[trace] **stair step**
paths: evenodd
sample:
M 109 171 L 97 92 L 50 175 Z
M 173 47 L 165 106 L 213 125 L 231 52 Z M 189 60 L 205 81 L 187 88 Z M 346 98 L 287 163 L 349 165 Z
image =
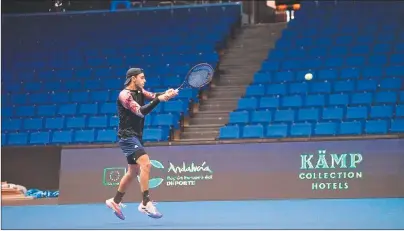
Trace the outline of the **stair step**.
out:
M 181 138 L 184 139 L 214 139 L 218 136 L 219 132 L 220 131 L 211 131 L 209 132 L 184 132 L 181 134 Z
M 202 111 L 201 110 L 197 112 L 198 116 L 200 113 L 201 115 L 204 114 L 208 115 L 211 114 L 228 113 L 232 111 L 234 110 L 225 110 L 209 111 L 210 110 Z
M 226 117 L 206 117 L 192 118 L 189 122 L 190 125 L 203 124 L 224 124 L 228 123 L 229 118 L 227 117 L 229 116 L 224 116 Z
M 243 95 L 246 92 L 244 91 L 219 91 L 213 90 L 215 91 L 211 91 L 208 95 L 208 99 L 213 98 L 228 97 L 232 97 L 234 99 L 238 100 L 242 94 Z
M 190 127 L 195 128 L 208 128 L 217 127 L 221 127 L 225 125 L 221 123 L 219 124 L 191 124 L 185 127 L 186 128 Z
M 196 113 L 192 118 L 192 119 L 197 118 L 221 118 L 226 117 L 230 114 L 227 112 L 222 112 L 220 113 L 216 113 L 204 114 Z
M 199 132 L 197 131 L 202 132 L 213 131 L 217 131 L 223 126 L 213 126 L 205 127 L 201 127 L 197 125 L 191 125 L 189 126 L 184 128 L 184 132 Z
M 178 142 L 185 143 L 190 142 L 205 141 L 215 141 L 216 139 L 216 137 L 212 138 L 192 138 L 182 139 Z

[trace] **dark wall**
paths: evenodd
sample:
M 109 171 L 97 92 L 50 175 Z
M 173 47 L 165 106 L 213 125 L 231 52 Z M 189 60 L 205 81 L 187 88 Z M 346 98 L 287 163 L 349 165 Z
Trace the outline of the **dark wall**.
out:
M 61 147 L 8 147 L 6 148 L 2 147 L 1 152 L 2 181 L 6 181 L 10 183 L 18 184 L 27 187 L 27 189 L 32 188 L 37 188 L 43 190 L 58 190 L 59 186 L 59 175 L 61 156 Z

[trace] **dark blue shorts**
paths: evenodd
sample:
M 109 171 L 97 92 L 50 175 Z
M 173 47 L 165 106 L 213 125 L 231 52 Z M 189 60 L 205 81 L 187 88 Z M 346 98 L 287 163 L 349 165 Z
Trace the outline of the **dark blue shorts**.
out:
M 119 145 L 121 149 L 125 155 L 127 159 L 128 164 L 136 164 L 137 159 L 141 156 L 145 154 L 146 154 L 146 152 L 140 139 L 136 137 L 132 137 L 128 138 L 124 138 L 119 140 Z

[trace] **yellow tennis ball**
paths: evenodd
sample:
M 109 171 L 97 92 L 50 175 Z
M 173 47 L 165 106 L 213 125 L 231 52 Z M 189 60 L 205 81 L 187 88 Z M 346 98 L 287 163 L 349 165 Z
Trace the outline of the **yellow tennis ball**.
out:
M 310 73 L 307 73 L 305 76 L 306 81 L 307 80 L 311 80 L 313 77 L 314 76 Z

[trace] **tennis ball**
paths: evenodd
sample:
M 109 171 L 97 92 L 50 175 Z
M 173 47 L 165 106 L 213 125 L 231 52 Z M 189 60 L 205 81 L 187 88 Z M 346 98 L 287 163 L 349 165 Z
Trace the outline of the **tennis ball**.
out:
M 314 76 L 310 73 L 307 73 L 305 76 L 306 81 L 307 80 L 311 80 L 313 77 Z

